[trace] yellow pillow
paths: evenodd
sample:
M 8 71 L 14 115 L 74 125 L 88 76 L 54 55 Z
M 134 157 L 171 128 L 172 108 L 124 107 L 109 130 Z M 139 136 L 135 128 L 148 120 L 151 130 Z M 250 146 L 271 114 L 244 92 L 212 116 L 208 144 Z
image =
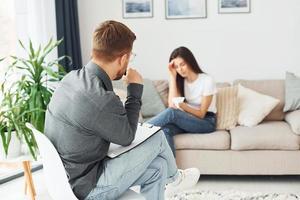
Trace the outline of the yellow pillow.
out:
M 220 88 L 218 89 L 217 98 L 217 127 L 218 130 L 229 130 L 233 128 L 237 125 L 238 117 L 238 108 L 239 108 L 238 103 L 238 99 L 237 95 L 238 93 L 238 87 L 236 86 L 232 86 L 230 87 L 226 87 Z

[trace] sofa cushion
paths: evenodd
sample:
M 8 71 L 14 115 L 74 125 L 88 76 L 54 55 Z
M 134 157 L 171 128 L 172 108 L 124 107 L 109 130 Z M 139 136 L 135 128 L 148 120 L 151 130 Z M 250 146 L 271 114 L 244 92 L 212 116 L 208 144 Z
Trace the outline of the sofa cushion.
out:
M 233 85 L 237 85 L 240 84 L 246 87 L 254 90 L 258 92 L 275 98 L 280 100 L 279 104 L 265 117 L 264 121 L 281 121 L 283 120 L 285 115 L 283 111 L 283 109 L 285 101 L 285 81 L 283 80 L 235 80 Z
M 228 132 L 226 131 L 215 131 L 215 132 L 204 134 L 179 134 L 174 137 L 174 141 L 176 149 L 205 149 L 224 150 L 228 150 L 230 146 L 230 136 Z
M 274 122 L 268 121 L 270 122 L 264 122 L 254 127 L 250 127 L 238 126 L 230 131 L 231 135 L 231 149 L 234 150 L 293 150 L 299 150 L 300 138 L 299 136 L 293 133 L 289 125 L 285 122 L 273 121 Z

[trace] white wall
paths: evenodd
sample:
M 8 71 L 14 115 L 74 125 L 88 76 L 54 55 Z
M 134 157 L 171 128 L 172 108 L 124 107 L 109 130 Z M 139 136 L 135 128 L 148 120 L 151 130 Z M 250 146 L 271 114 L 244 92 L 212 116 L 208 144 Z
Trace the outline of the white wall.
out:
M 251 14 L 218 14 L 218 0 L 207 0 L 207 5 L 208 15 L 207 19 L 191 19 L 169 20 L 165 19 L 165 0 L 154 0 L 154 17 L 146 19 L 122 19 L 122 0 L 78 0 L 81 44 L 84 64 L 88 62 L 90 54 L 91 42 L 91 37 L 95 26 L 104 20 L 113 19 L 123 22 L 131 28 L 137 35 L 137 40 L 134 45 L 134 51 L 137 55 L 134 65 L 146 78 L 159 79 L 168 78 L 167 65 L 169 55 L 174 48 L 184 45 L 192 50 L 203 70 L 214 76 L 217 81 L 231 81 L 238 78 L 253 79 L 271 79 L 275 78 L 283 79 L 286 70 L 300 74 L 300 0 L 252 0 Z

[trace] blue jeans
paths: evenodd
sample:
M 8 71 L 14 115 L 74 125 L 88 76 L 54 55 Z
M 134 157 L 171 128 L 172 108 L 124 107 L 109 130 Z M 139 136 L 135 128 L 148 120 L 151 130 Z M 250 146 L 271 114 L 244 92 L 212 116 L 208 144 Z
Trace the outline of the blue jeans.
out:
M 175 148 L 173 136 L 177 134 L 192 133 L 208 133 L 216 131 L 216 118 L 215 114 L 211 112 L 207 112 L 206 116 L 202 119 L 194 116 L 186 112 L 182 111 L 178 109 L 171 108 L 167 108 L 167 109 L 148 121 L 147 123 L 162 127 L 162 129 L 164 132 L 167 140 L 175 157 Z
M 162 131 L 160 131 L 141 144 L 130 151 L 119 156 L 113 159 L 108 159 L 103 162 L 104 169 L 98 181 L 96 186 L 84 200 L 105 200 L 116 199 L 132 186 L 139 185 L 141 186 L 141 194 L 148 200 L 163 200 L 164 196 L 165 184 L 169 183 L 174 181 L 178 175 L 176 163 L 171 150 Z

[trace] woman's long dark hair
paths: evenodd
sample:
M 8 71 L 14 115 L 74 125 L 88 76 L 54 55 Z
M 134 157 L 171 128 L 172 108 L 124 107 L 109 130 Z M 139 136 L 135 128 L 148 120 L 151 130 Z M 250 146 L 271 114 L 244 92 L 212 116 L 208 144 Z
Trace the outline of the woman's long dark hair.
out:
M 181 47 L 174 49 L 170 56 L 169 61 L 170 62 L 174 59 L 178 57 L 182 58 L 188 65 L 193 72 L 196 73 L 201 74 L 199 73 L 204 73 L 199 66 L 193 54 L 188 48 L 184 47 Z M 179 91 L 181 96 L 184 96 L 184 78 L 180 75 L 177 72 L 176 79 L 176 85 Z

